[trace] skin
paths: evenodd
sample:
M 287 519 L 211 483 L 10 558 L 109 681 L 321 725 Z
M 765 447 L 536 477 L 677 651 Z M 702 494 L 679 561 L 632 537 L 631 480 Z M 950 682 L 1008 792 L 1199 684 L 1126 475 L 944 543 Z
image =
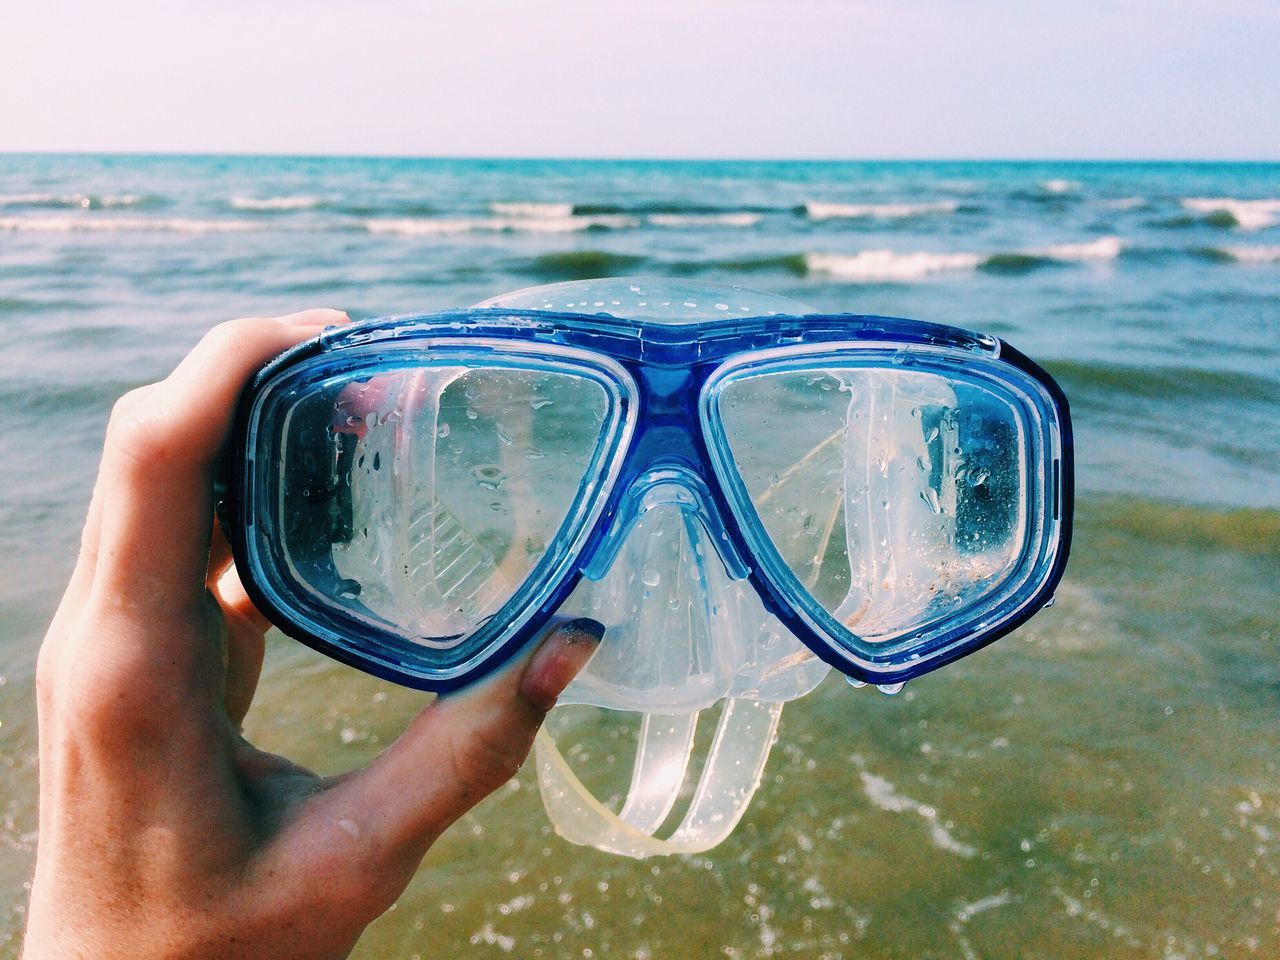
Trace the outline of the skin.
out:
M 40 652 L 37 674 L 40 765 L 40 830 L 24 958 L 335 958 L 347 956 L 367 924 L 388 908 L 408 884 L 429 846 L 449 825 L 517 772 L 548 709 L 595 648 L 601 628 L 589 620 L 560 625 L 519 661 L 463 693 L 437 699 L 369 767 L 327 779 L 250 745 L 238 733 L 260 677 L 267 622 L 248 600 L 231 564 L 230 550 L 213 517 L 213 466 L 227 438 L 235 398 L 253 371 L 278 352 L 348 318 L 334 311 L 314 310 L 281 318 L 235 320 L 213 329 L 167 379 L 126 394 L 112 414 L 77 566 Z

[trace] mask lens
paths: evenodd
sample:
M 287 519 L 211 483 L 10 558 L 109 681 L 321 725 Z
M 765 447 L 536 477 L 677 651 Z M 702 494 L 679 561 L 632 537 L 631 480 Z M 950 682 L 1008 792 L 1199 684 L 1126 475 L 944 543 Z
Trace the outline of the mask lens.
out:
M 721 390 L 718 409 L 728 448 L 766 534 L 801 586 L 841 625 L 866 644 L 892 649 L 895 640 L 968 615 L 1012 578 L 1027 545 L 1028 438 L 1018 408 L 1007 392 L 992 383 L 888 364 L 882 366 L 790 368 L 733 378 Z
M 274 546 L 292 593 L 329 612 L 360 621 L 424 648 L 454 649 L 497 612 L 532 574 L 579 498 L 604 435 L 611 402 L 601 383 L 589 377 L 528 367 L 458 364 L 366 369 L 293 385 L 287 407 L 277 417 L 276 451 L 266 451 L 278 474 L 264 486 L 277 492 L 271 512 L 281 531 Z

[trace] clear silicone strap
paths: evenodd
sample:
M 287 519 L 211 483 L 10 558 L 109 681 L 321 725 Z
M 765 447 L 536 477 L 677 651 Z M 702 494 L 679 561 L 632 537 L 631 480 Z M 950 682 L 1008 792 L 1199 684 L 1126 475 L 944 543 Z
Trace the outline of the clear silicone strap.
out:
M 549 734 L 543 729 L 535 742 L 540 786 L 546 810 L 558 833 L 568 841 L 635 858 L 707 851 L 725 839 L 739 821 L 758 786 L 776 734 L 782 703 L 727 699 L 707 759 L 688 810 L 672 836 L 664 840 L 653 835 L 675 803 L 684 780 L 697 714 L 690 714 L 687 738 L 682 728 L 665 723 L 671 716 L 652 722 L 646 717 L 632 787 L 634 791 L 645 766 L 656 774 L 655 787 L 645 786 L 643 799 L 628 799 L 623 812 L 636 817 L 632 823 L 611 811 L 596 799 L 571 769 Z
M 619 815 L 620 819 L 640 832 L 651 834 L 659 829 L 674 807 L 685 777 L 694 741 L 698 712 L 673 715 L 645 714 L 643 718 L 631 782 L 625 803 Z

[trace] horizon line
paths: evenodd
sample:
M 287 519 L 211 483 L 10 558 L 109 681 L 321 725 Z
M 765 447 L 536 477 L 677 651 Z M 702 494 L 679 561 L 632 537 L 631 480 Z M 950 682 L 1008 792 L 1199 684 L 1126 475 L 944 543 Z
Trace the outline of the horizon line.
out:
M 692 155 L 676 156 L 642 155 L 473 154 L 459 153 L 420 154 L 396 153 L 344 153 L 214 150 L 123 150 L 39 149 L 24 150 L 0 148 L 0 156 L 140 157 L 271 159 L 313 159 L 458 161 L 712 163 L 959 163 L 1168 164 L 1280 164 L 1280 157 L 1180 156 L 1141 157 L 1125 156 L 944 156 L 878 155 L 858 156 L 736 156 Z

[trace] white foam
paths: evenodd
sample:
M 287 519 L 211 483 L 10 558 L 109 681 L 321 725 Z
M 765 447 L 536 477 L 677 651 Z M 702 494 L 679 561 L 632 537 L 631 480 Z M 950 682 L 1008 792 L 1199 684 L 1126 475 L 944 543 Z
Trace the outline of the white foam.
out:
M 88 209 L 94 207 L 110 208 L 136 205 L 143 198 L 134 194 L 94 196 L 79 194 L 33 193 L 20 193 L 18 194 L 0 194 L 0 206 L 55 206 Z
M 926 822 L 932 842 L 941 849 L 970 859 L 977 854 L 976 848 L 957 840 L 946 827 L 935 809 L 898 792 L 893 784 L 884 778 L 864 770 L 860 772 L 864 791 L 870 801 L 881 810 L 898 813 L 903 812 L 915 813 Z
M 555 219 L 573 216 L 573 204 L 556 202 L 495 202 L 490 204 L 489 209 L 493 214 L 503 217 L 533 217 Z
M 1078 182 L 1065 179 L 1049 179 L 1040 184 L 1042 190 L 1047 193 L 1058 195 L 1069 193 L 1079 188 L 1080 184 Z
M 1280 245 L 1273 245 L 1269 246 L 1231 246 L 1223 248 L 1223 252 L 1227 253 L 1238 262 L 1255 264 L 1266 263 L 1280 263 Z
M 570 216 L 559 217 L 387 218 L 366 220 L 364 226 L 369 232 L 408 235 L 443 235 L 473 232 L 508 232 L 563 233 L 598 228 L 620 229 L 638 226 L 640 222 L 633 217 L 611 215 L 591 216 Z
M 1184 198 L 1181 202 L 1182 207 L 1195 213 L 1208 214 L 1219 212 L 1226 212 L 1230 214 L 1241 229 L 1250 230 L 1262 229 L 1274 225 L 1280 217 L 1280 199 L 1264 199 L 1244 200 L 1232 198 Z
M 255 211 L 283 211 L 307 209 L 313 208 L 321 203 L 321 198 L 307 195 L 259 198 L 240 196 L 231 197 L 230 204 L 235 209 Z
M 827 275 L 838 279 L 858 281 L 910 281 L 938 273 L 976 269 L 986 258 L 976 253 L 966 252 L 944 253 L 923 252 L 899 253 L 888 250 L 866 250 L 852 255 L 812 253 L 804 255 L 808 273 Z
M 1034 255 L 1045 256 L 1056 260 L 1071 261 L 1094 261 L 1115 259 L 1123 250 L 1123 243 L 1117 236 L 1106 236 L 1090 242 L 1058 244 L 1030 252 Z
M 259 229 L 259 225 L 249 221 L 235 220 L 212 220 L 181 218 L 101 217 L 82 217 L 70 215 L 56 216 L 8 217 L 0 218 L 0 230 L 15 232 L 55 233 L 146 231 L 176 232 L 193 234 L 235 232 Z
M 442 235 L 464 233 L 471 231 L 476 221 L 472 219 L 433 219 L 411 218 L 380 218 L 366 220 L 364 224 L 366 231 L 375 234 L 426 235 Z
M 959 205 L 957 201 L 946 200 L 928 203 L 915 203 L 848 204 L 836 203 L 810 202 L 805 204 L 806 214 L 813 220 L 870 218 L 885 219 L 899 219 L 935 213 L 947 213 L 956 211 Z
M 654 226 L 667 227 L 700 226 L 722 226 L 740 228 L 751 228 L 761 221 L 761 214 L 749 212 L 730 212 L 728 213 L 700 214 L 653 214 L 648 217 L 648 222 Z

